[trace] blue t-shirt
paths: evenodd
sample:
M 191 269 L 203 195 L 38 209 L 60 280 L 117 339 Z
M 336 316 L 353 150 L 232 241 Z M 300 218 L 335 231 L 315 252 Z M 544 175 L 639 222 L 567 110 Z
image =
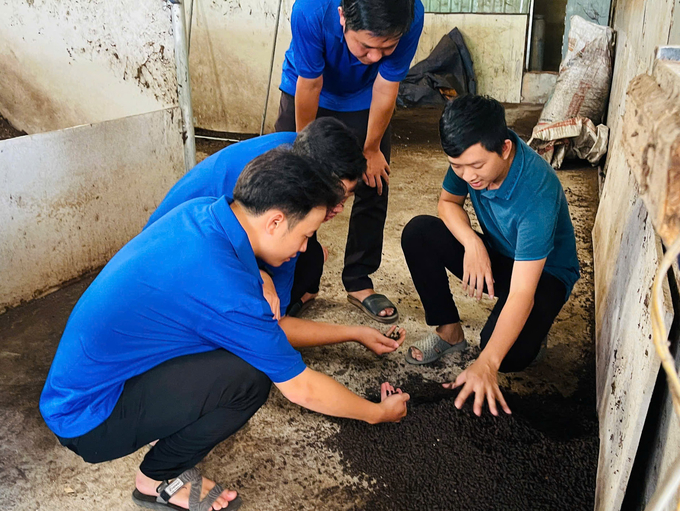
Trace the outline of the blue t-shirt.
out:
M 237 180 L 246 165 L 253 159 L 276 147 L 286 144 L 293 144 L 298 134 L 293 132 L 279 132 L 250 139 L 233 144 L 215 153 L 198 164 L 173 186 L 156 210 L 151 216 L 144 229 L 148 227 L 177 206 L 197 197 L 218 197 L 225 196 L 230 203 L 233 198 L 233 190 Z M 262 264 L 269 270 L 280 301 L 280 309 L 284 314 L 289 304 L 297 258 L 297 256 L 277 268 Z
M 420 0 L 415 0 L 414 19 L 409 30 L 402 36 L 392 54 L 371 65 L 362 64 L 349 50 L 345 41 L 338 11 L 340 0 L 296 0 L 292 8 L 291 19 L 292 40 L 284 59 L 280 89 L 291 95 L 295 95 L 298 76 L 309 79 L 313 79 L 323 75 L 323 86 L 319 101 L 320 107 L 336 111 L 358 111 L 370 108 L 373 84 L 378 73 L 387 81 L 400 82 L 405 77 L 415 54 L 424 23 L 424 8 Z
M 262 293 L 262 282 L 254 254 L 246 234 L 225 199 L 197 198 L 176 208 L 125 245 L 110 261 L 78 301 L 67 323 L 40 399 L 40 410 L 49 428 L 61 437 L 70 438 L 87 433 L 108 418 L 121 394 L 125 381 L 175 357 L 224 348 L 266 374 L 276 383 L 296 377 L 306 368 L 301 356 L 291 345 L 276 321 Z
M 517 261 L 529 261 L 547 258 L 544 270 L 564 283 L 567 290 L 567 299 L 580 275 L 574 231 L 570 217 L 566 198 L 560 182 L 553 168 L 514 133 L 509 133 L 517 149 L 507 176 L 497 190 L 475 190 L 449 168 L 443 183 L 443 189 L 454 195 L 465 196 L 469 194 L 477 217 L 491 247 L 503 255 Z

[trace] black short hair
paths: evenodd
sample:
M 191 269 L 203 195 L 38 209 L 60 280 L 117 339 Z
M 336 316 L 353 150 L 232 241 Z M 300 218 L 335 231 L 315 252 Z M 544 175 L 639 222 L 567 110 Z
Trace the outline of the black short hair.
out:
M 408 31 L 414 19 L 414 0 L 341 0 L 341 7 L 346 21 L 345 30 L 359 31 L 364 30 L 371 32 L 375 36 L 380 37 L 399 38 Z
M 293 154 L 290 147 L 272 149 L 250 161 L 239 176 L 233 191 L 233 198 L 251 214 L 260 215 L 272 209 L 279 209 L 285 214 L 290 228 L 299 222 L 313 209 L 317 207 L 333 208 L 344 198 L 344 190 L 338 178 L 322 170 L 316 161 L 304 156 Z
M 293 145 L 292 153 L 311 158 L 324 168 L 328 170 L 339 179 L 358 180 L 366 170 L 367 163 L 357 137 L 339 120 L 331 117 L 322 117 L 312 122 L 299 133 Z
M 471 146 L 480 143 L 488 151 L 502 155 L 504 142 L 509 138 L 509 131 L 506 124 L 504 107 L 496 100 L 488 96 L 464 95 L 455 98 L 447 103 L 440 119 L 439 128 L 442 148 L 447 155 L 454 158 L 458 157 Z

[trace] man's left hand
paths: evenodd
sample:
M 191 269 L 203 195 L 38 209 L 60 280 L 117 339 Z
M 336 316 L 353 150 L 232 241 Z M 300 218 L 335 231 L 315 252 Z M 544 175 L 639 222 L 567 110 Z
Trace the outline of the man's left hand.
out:
M 385 180 L 385 184 L 389 186 L 389 180 L 390 168 L 382 152 L 379 150 L 364 150 L 364 155 L 367 160 L 367 170 L 363 175 L 363 179 L 366 184 L 371 187 L 377 187 L 378 195 L 382 195 L 383 183 L 383 179 Z
M 470 395 L 475 394 L 473 410 L 477 416 L 481 416 L 483 404 L 485 399 L 488 401 L 488 405 L 491 412 L 494 416 L 498 416 L 497 403 L 498 400 L 506 414 L 510 414 L 511 412 L 498 386 L 497 375 L 498 369 L 489 361 L 480 357 L 457 377 L 454 383 L 446 383 L 442 385 L 446 388 L 453 389 L 463 385 L 463 387 L 455 401 L 456 408 L 460 409 Z
M 404 340 L 406 333 L 403 328 L 399 329 L 399 336 L 398 340 L 391 339 L 374 328 L 368 327 L 358 327 L 361 329 L 357 340 L 367 348 L 377 354 L 380 355 L 393 352 L 400 347 Z M 392 327 L 386 334 L 388 335 L 392 333 L 396 327 Z

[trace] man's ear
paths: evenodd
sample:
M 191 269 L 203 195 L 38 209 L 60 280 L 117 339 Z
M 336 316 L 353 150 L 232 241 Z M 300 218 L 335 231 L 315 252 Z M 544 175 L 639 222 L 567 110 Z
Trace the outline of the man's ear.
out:
M 344 33 L 346 21 L 344 15 L 344 13 L 342 7 L 340 7 L 339 5 L 338 10 L 340 21 L 340 23 L 343 29 L 343 31 Z
M 268 235 L 273 235 L 281 229 L 286 229 L 285 221 L 286 221 L 285 215 L 279 210 L 273 210 L 266 212 L 267 216 L 265 224 L 265 229 Z
M 506 139 L 504 142 L 502 150 L 502 159 L 507 160 L 511 154 L 513 143 L 510 139 Z

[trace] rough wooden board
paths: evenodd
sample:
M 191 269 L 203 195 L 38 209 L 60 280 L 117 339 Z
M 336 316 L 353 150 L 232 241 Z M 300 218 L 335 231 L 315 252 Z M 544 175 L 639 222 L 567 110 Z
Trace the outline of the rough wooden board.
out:
M 652 223 L 666 244 L 670 246 L 680 232 L 680 63 L 668 62 L 660 62 L 655 68 L 654 77 L 644 74 L 638 76 L 632 80 L 628 90 L 628 97 L 622 127 L 622 142 L 628 164 L 632 170 L 638 182 L 640 193 L 651 216 Z
M 616 151 L 613 156 L 600 204 L 593 233 L 595 266 L 597 380 L 598 413 L 600 420 L 600 451 L 595 509 L 599 511 L 619 510 L 624 496 L 660 364 L 652 343 L 650 312 L 652 282 L 662 253 L 659 242 L 644 204 L 638 193 L 635 179 L 627 165 L 621 151 Z M 670 326 L 673 315 L 669 288 L 664 286 L 666 326 Z

